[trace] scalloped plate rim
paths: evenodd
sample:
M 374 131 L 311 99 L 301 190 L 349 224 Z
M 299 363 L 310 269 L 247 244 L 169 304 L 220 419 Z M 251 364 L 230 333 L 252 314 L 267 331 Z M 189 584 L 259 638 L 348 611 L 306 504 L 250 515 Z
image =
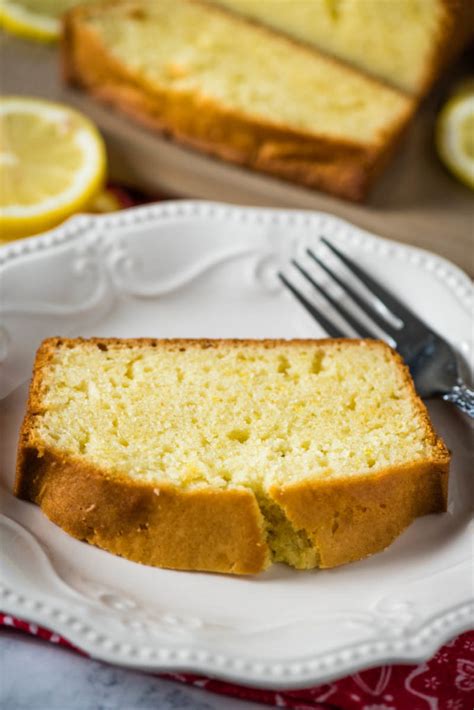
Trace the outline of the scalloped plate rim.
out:
M 415 253 L 443 267 L 460 281 L 467 291 L 472 290 L 472 283 L 467 273 L 448 259 L 428 250 L 377 235 L 344 219 L 323 211 L 289 208 L 249 207 L 220 202 L 179 199 L 175 200 L 165 200 L 155 203 L 136 206 L 115 212 L 104 214 L 83 214 L 73 215 L 62 224 L 42 234 L 15 240 L 0 245 L 0 271 L 12 260 L 32 254 L 46 248 L 53 248 L 70 239 L 74 239 L 96 224 L 106 227 L 131 225 L 138 216 L 138 224 L 142 225 L 148 220 L 171 216 L 170 212 L 177 209 L 177 216 L 213 217 L 212 210 L 224 209 L 229 214 L 262 214 L 269 218 L 273 215 L 289 218 L 298 215 L 309 220 L 319 217 L 327 218 L 342 227 L 354 230 L 362 241 L 382 242 L 398 250 L 398 254 L 405 251 Z M 469 307 L 469 294 L 465 300 L 459 298 L 465 307 Z M 206 210 L 211 210 L 207 213 L 199 214 Z
M 147 663 L 141 658 L 126 657 L 126 653 L 98 648 L 93 642 L 81 638 L 80 632 L 63 623 L 49 619 L 46 613 L 29 608 L 30 605 L 40 607 L 38 599 L 27 598 L 22 592 L 14 602 L 16 593 L 5 587 L 1 605 L 2 611 L 44 626 L 61 635 L 94 658 L 127 667 L 151 671 L 208 673 L 216 677 L 257 687 L 266 687 L 278 689 L 306 687 L 313 684 L 319 684 L 348 673 L 352 673 L 374 664 L 423 662 L 442 644 L 454 635 L 471 628 L 474 605 L 468 602 L 449 608 L 426 622 L 410 637 L 386 641 L 385 651 L 380 641 L 356 643 L 334 652 L 335 657 L 346 652 L 355 653 L 351 659 L 338 660 L 337 668 L 314 667 L 318 657 L 314 654 L 306 658 L 293 658 L 286 662 L 264 662 L 245 660 L 245 666 L 256 664 L 252 669 L 238 670 L 235 657 L 222 660 L 223 654 L 217 653 L 221 660 L 216 664 L 211 654 L 207 659 L 179 660 L 179 652 L 171 651 L 171 658 Z M 26 259 L 37 252 L 49 250 L 98 227 L 112 229 L 117 226 L 133 227 L 134 223 L 140 226 L 163 217 L 186 217 L 207 218 L 244 216 L 245 222 L 252 215 L 266 222 L 291 220 L 298 217 L 310 224 L 312 219 L 321 218 L 331 220 L 339 229 L 352 230 L 360 244 L 385 242 L 396 256 L 417 253 L 422 261 L 431 261 L 433 276 L 442 281 L 453 292 L 459 305 L 469 311 L 471 280 L 461 269 L 442 257 L 425 250 L 399 243 L 375 235 L 347 221 L 326 213 L 294 209 L 249 208 L 221 203 L 196 200 L 171 200 L 149 205 L 141 206 L 106 215 L 77 215 L 58 227 L 42 235 L 16 241 L 0 246 L 0 270 L 16 259 Z M 286 665 L 279 678 L 274 678 L 268 667 Z M 296 672 L 291 672 L 291 663 L 311 665 Z M 366 649 L 371 645 L 379 646 L 375 651 Z M 365 652 L 357 651 L 365 646 Z M 444 275 L 437 273 L 440 268 Z
M 78 632 L 71 629 L 64 623 L 50 624 L 45 616 L 28 610 L 24 611 L 21 603 L 11 603 L 8 609 L 1 607 L 2 612 L 15 616 L 29 623 L 34 623 L 62 636 L 73 645 L 93 659 L 131 669 L 162 673 L 187 673 L 208 675 L 225 681 L 238 683 L 252 687 L 273 690 L 283 690 L 300 689 L 318 685 L 380 665 L 402 664 L 407 665 L 418 665 L 430 659 L 438 649 L 457 635 L 472 629 L 472 616 L 474 612 L 474 603 L 467 602 L 458 606 L 465 610 L 465 621 L 453 624 L 434 635 L 418 650 L 392 651 L 378 652 L 364 657 L 357 653 L 356 660 L 343 662 L 343 671 L 340 664 L 337 669 L 309 673 L 289 674 L 282 680 L 275 679 L 271 672 L 265 671 L 260 674 L 249 670 L 243 673 L 238 671 L 222 669 L 214 665 L 215 661 L 212 655 L 207 659 L 201 660 L 196 659 L 187 663 L 176 659 L 147 663 L 136 659 L 123 657 L 118 651 L 97 650 L 90 642 L 82 641 Z M 315 663 L 314 655 L 307 658 L 293 659 L 290 663 Z M 438 622 L 443 616 L 422 626 L 417 635 L 426 634 L 426 629 Z M 354 644 L 336 652 L 337 654 L 358 650 L 362 644 Z M 215 654 L 231 665 L 236 660 L 230 657 L 226 660 L 222 653 Z M 416 646 L 415 636 L 410 638 L 410 646 Z M 255 659 L 255 664 L 271 666 L 270 661 L 265 664 Z M 445 616 L 453 613 L 453 608 L 446 612 Z M 253 662 L 246 659 L 245 666 Z M 282 662 L 278 661 L 274 665 L 282 666 Z M 180 654 L 174 651 L 175 656 Z

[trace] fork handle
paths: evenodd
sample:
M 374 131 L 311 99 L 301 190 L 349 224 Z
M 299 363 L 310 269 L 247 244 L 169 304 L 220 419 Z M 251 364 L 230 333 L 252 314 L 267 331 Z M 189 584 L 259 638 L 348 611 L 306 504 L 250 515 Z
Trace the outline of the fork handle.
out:
M 474 418 L 474 391 L 461 382 L 457 383 L 451 390 L 443 395 L 443 399 L 452 403 L 462 411 L 468 414 L 469 417 Z

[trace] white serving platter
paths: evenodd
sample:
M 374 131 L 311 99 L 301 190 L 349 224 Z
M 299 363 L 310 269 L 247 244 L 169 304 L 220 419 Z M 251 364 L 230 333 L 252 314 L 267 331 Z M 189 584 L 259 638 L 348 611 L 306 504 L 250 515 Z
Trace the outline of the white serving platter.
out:
M 288 261 L 294 255 L 304 262 L 307 245 L 331 259 L 318 239 L 324 234 L 381 280 L 454 345 L 464 362 L 472 360 L 472 345 L 469 341 L 471 282 L 457 267 L 430 253 L 381 239 L 325 213 L 236 207 L 206 202 L 172 201 L 101 216 L 79 216 L 41 237 L 18 241 L 0 249 L 0 507 L 1 565 L 0 609 L 56 631 L 95 658 L 120 665 L 152 671 L 193 671 L 260 687 L 291 688 L 315 685 L 369 666 L 395 662 L 415 663 L 430 656 L 442 643 L 471 626 L 474 611 L 472 580 L 472 453 L 468 420 L 441 400 L 428 404 L 434 423 L 453 453 L 448 513 L 418 519 L 388 550 L 361 562 L 326 571 L 298 572 L 281 565 L 253 578 L 161 570 L 132 563 L 75 540 L 46 519 L 38 507 L 12 497 L 17 437 L 35 350 L 43 338 L 51 335 L 141 337 L 322 337 L 324 333 L 281 286 L 276 274 L 280 268 L 299 281 Z

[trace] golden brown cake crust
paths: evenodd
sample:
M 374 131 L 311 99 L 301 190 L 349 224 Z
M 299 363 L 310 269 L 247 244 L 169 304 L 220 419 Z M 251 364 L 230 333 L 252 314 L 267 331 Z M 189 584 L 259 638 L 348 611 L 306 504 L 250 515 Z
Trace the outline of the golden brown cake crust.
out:
M 83 343 L 101 347 L 186 346 L 217 349 L 221 345 L 258 343 L 269 347 L 316 342 L 320 345 L 338 341 L 283 341 L 114 339 L 68 340 L 52 338 L 43 342 L 37 353 L 26 413 L 19 439 L 15 493 L 19 497 L 37 503 L 48 517 L 72 536 L 134 561 L 160 567 L 242 574 L 251 574 L 264 570 L 272 561 L 265 533 L 264 520 L 253 491 L 242 488 L 215 489 L 207 488 L 183 490 L 168 484 L 155 485 L 133 481 L 118 472 L 102 470 L 88 462 L 45 447 L 41 441 L 35 440 L 34 416 L 42 411 L 43 371 L 48 368 L 57 348 Z M 321 567 L 332 567 L 363 558 L 385 548 L 418 516 L 446 510 L 449 460 L 449 453 L 432 428 L 425 407 L 416 395 L 406 368 L 401 359 L 396 355 L 410 385 L 418 408 L 426 422 L 437 453 L 434 461 L 387 469 L 375 475 L 323 481 L 305 481 L 270 489 L 269 494 L 283 510 L 295 529 L 303 529 L 319 554 Z M 389 347 L 380 342 L 367 347 Z
M 182 143 L 223 159 L 341 197 L 356 201 L 364 200 L 371 185 L 392 154 L 415 109 L 415 102 L 406 97 L 406 110 L 388 128 L 378 145 L 365 145 L 343 140 L 333 140 L 323 135 L 318 137 L 260 121 L 226 109 L 211 100 L 183 93 L 179 95 L 161 90 L 133 76 L 125 65 L 109 55 L 94 32 L 83 21 L 88 12 L 87 7 L 77 7 L 66 14 L 63 25 L 62 52 L 63 73 L 66 80 L 84 88 L 93 95 L 125 112 L 148 127 L 171 137 Z M 264 34 L 269 31 L 261 26 L 258 30 Z M 225 12 L 214 7 L 213 12 Z
M 358 560 L 388 547 L 415 518 L 426 514 L 445 511 L 446 507 L 448 476 L 448 463 L 436 465 L 429 463 L 388 469 L 373 476 L 359 476 L 349 479 L 324 482 L 306 482 L 296 483 L 284 488 L 271 490 L 272 497 L 283 509 L 295 529 L 303 529 L 319 553 L 319 567 L 328 568 Z
M 263 519 L 253 493 L 242 489 L 220 490 L 211 489 L 183 491 L 168 485 L 155 486 L 136 482 L 109 473 L 80 460 L 63 456 L 60 451 L 45 450 L 40 455 L 34 445 L 26 444 L 20 450 L 16 495 L 38 503 L 47 517 L 72 536 L 133 561 L 159 567 L 241 574 L 252 574 L 263 570 L 271 562 L 263 531 Z
M 474 2 L 470 0 L 441 0 L 442 17 L 439 28 L 438 34 L 431 50 L 431 56 L 426 66 L 424 75 L 420 81 L 418 92 L 421 96 L 427 93 L 444 68 L 451 63 L 474 37 Z

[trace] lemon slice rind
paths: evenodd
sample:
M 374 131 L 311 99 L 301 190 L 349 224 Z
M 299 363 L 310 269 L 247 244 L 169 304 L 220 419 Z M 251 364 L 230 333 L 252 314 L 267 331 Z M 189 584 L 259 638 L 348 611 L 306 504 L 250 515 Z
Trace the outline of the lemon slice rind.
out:
M 0 206 L 0 234 L 3 240 L 35 234 L 55 226 L 74 213 L 79 211 L 87 206 L 103 186 L 105 178 L 106 159 L 103 141 L 95 126 L 86 118 L 69 107 L 42 100 L 19 97 L 5 97 L 0 100 L 0 122 L 6 114 L 33 115 L 44 121 L 68 121 L 72 116 L 79 125 L 73 135 L 75 150 L 79 149 L 82 164 L 73 172 L 65 170 L 65 176 L 67 184 L 63 190 L 27 205 L 14 203 Z M 0 172 L 3 166 L 16 160 L 15 156 L 4 149 L 0 154 Z
M 436 129 L 436 143 L 439 156 L 448 169 L 461 181 L 467 186 L 474 190 L 474 158 L 469 155 L 463 145 L 463 123 L 469 119 L 473 120 L 474 114 L 474 93 L 462 92 L 448 101 L 439 114 Z
M 60 33 L 60 21 L 55 18 L 31 11 L 19 4 L 8 0 L 2 0 L 0 7 L 0 25 L 10 32 L 18 36 L 45 41 L 53 41 L 57 39 Z

